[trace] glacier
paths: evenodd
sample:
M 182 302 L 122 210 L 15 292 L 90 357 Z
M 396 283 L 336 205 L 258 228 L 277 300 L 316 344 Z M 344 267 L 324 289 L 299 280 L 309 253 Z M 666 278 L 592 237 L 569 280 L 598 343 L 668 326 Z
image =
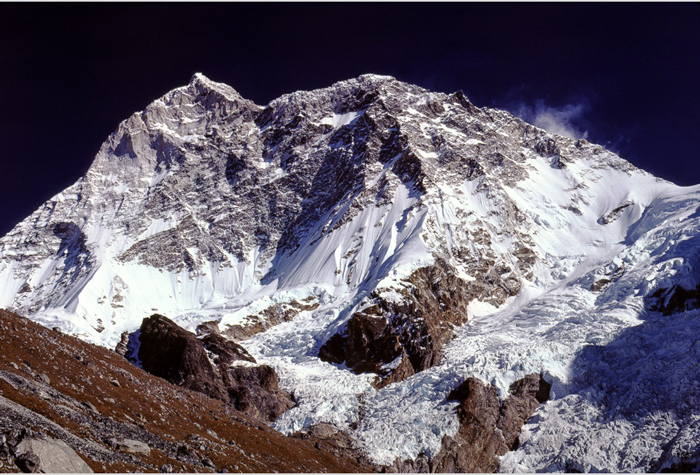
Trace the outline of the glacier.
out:
M 123 332 L 137 329 L 142 319 L 158 311 L 188 329 L 213 319 L 222 329 L 249 324 L 253 315 L 263 319 L 264 329 L 241 342 L 256 360 L 275 367 L 282 387 L 294 394 L 297 404 L 272 425 L 287 435 L 324 421 L 346 431 L 378 465 L 439 452 L 443 437 L 457 432 L 456 402 L 446 400 L 448 393 L 470 375 L 494 385 L 504 398 L 511 383 L 528 374 L 541 373 L 552 386 L 551 397 L 524 426 L 520 446 L 502 457 L 500 471 L 650 471 L 700 459 L 700 409 L 699 312 L 693 304 L 665 315 L 648 304 L 653 293 L 677 285 L 688 291 L 698 286 L 700 187 L 679 187 L 640 170 L 601 146 L 548 133 L 499 110 L 474 106 L 460 93 L 436 93 L 383 76 L 365 75 L 318 90 L 293 92 L 261 107 L 243 98 L 233 89 L 197 73 L 188 85 L 170 92 L 122 123 L 103 145 L 89 170 L 72 186 L 52 198 L 0 240 L 0 305 L 96 344 L 114 347 Z M 401 301 L 414 271 L 445 261 L 465 284 L 479 289 L 468 305 L 468 322 L 456 328 L 437 364 L 376 390 L 373 373 L 357 374 L 344 365 L 320 360 L 319 348 L 375 299 Z M 265 310 L 304 302 L 291 319 L 275 325 L 264 323 Z

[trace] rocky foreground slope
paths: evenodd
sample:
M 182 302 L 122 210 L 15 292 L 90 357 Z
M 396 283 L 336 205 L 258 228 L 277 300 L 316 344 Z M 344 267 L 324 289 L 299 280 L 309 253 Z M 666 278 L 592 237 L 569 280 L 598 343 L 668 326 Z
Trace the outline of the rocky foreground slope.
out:
M 476 469 L 471 459 L 484 457 L 480 469 L 522 470 L 643 471 L 689 466 L 700 460 L 698 319 L 700 187 L 681 188 L 652 176 L 596 144 L 549 134 L 502 111 L 474 106 L 462 93 L 439 94 L 383 76 L 367 75 L 313 91 L 294 92 L 259 107 L 227 86 L 196 74 L 186 86 L 172 91 L 123 122 L 102 146 L 88 172 L 0 239 L 0 304 L 44 324 L 112 348 L 125 338 L 136 348 L 144 335 L 143 320 L 156 313 L 167 317 L 192 334 L 201 326 L 241 347 L 255 363 L 273 369 L 279 380 L 265 389 L 289 395 L 294 404 L 263 410 L 275 429 L 286 434 L 331 432 L 379 466 Z M 207 349 L 210 394 L 235 407 L 238 392 L 232 390 L 246 363 L 222 363 Z M 474 457 L 445 456 L 446 447 L 464 447 L 468 440 L 482 444 Z M 509 409 L 522 388 L 527 388 L 523 412 Z M 463 402 L 483 408 L 481 421 Z M 484 425 L 483 436 L 474 437 L 469 428 Z M 550 387 L 546 402 L 539 389 Z
M 260 420 L 246 416 L 218 400 L 168 383 L 143 371 L 116 353 L 44 327 L 9 312 L 0 311 L 0 461 L 0 471 L 85 472 L 132 472 L 136 471 L 175 472 L 333 472 L 369 471 L 373 468 L 349 458 L 340 458 L 329 454 L 319 445 L 320 439 L 303 440 L 288 438 L 269 428 Z

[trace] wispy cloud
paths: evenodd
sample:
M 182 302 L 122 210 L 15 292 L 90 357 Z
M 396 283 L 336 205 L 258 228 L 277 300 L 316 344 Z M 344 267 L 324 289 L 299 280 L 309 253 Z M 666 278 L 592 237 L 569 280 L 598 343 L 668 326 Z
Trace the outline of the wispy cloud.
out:
M 574 139 L 588 138 L 588 130 L 581 130 L 580 125 L 584 113 L 588 110 L 589 106 L 587 102 L 582 102 L 565 105 L 562 107 L 552 107 L 545 104 L 543 100 L 537 100 L 534 106 L 527 105 L 522 103 L 511 108 L 514 114 L 527 122 L 532 124 L 549 132 Z

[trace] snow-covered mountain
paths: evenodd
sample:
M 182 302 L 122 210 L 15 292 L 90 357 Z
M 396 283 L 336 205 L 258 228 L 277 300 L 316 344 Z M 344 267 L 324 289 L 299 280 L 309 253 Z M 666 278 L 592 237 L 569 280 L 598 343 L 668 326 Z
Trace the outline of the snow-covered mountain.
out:
M 0 240 L 0 305 L 95 343 L 115 347 L 122 332 L 137 330 L 143 318 L 158 311 L 188 329 L 213 319 L 257 359 L 276 368 L 283 388 L 294 394 L 297 405 L 277 419 L 275 427 L 286 434 L 326 421 L 345 431 L 379 464 L 438 454 L 445 435 L 454 436 L 460 424 L 448 394 L 471 375 L 495 386 L 504 400 L 512 383 L 530 373 L 541 373 L 552 386 L 550 397 L 523 429 L 518 447 L 500 458 L 501 471 L 569 470 L 634 471 L 658 469 L 700 459 L 700 372 L 698 274 L 700 187 L 681 188 L 652 176 L 597 145 L 548 133 L 499 110 L 474 107 L 462 93 L 437 94 L 384 76 L 367 75 L 313 91 L 291 93 L 261 107 L 241 97 L 234 89 L 196 74 L 188 85 L 170 92 L 121 124 L 103 145 L 86 175 L 50 200 Z

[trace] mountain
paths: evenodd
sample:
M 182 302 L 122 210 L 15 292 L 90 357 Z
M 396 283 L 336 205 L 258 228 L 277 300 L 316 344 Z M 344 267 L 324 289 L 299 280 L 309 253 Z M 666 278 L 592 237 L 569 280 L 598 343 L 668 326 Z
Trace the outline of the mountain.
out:
M 290 393 L 296 405 L 277 418 L 272 427 L 288 435 L 332 423 L 377 464 L 407 469 L 461 467 L 459 456 L 444 451 L 473 439 L 467 428 L 482 423 L 495 438 L 481 468 L 515 471 L 557 470 L 644 471 L 675 467 L 700 461 L 698 442 L 698 296 L 700 280 L 697 270 L 700 187 L 681 188 L 652 176 L 598 145 L 547 133 L 503 111 L 476 107 L 461 93 L 439 94 L 383 76 L 365 75 L 323 89 L 286 94 L 263 108 L 241 97 L 234 89 L 196 74 L 187 86 L 173 90 L 123 122 L 102 146 L 88 172 L 73 185 L 50 200 L 0 240 L 0 305 L 90 342 L 112 347 L 154 313 L 165 315 L 189 331 L 212 321 L 223 335 L 238 342 L 258 362 L 276 369 L 281 389 Z M 518 413 L 517 441 L 499 445 L 512 413 Z M 490 420 L 474 421 L 475 407 L 489 408 Z M 523 405 L 508 401 L 526 394 Z

